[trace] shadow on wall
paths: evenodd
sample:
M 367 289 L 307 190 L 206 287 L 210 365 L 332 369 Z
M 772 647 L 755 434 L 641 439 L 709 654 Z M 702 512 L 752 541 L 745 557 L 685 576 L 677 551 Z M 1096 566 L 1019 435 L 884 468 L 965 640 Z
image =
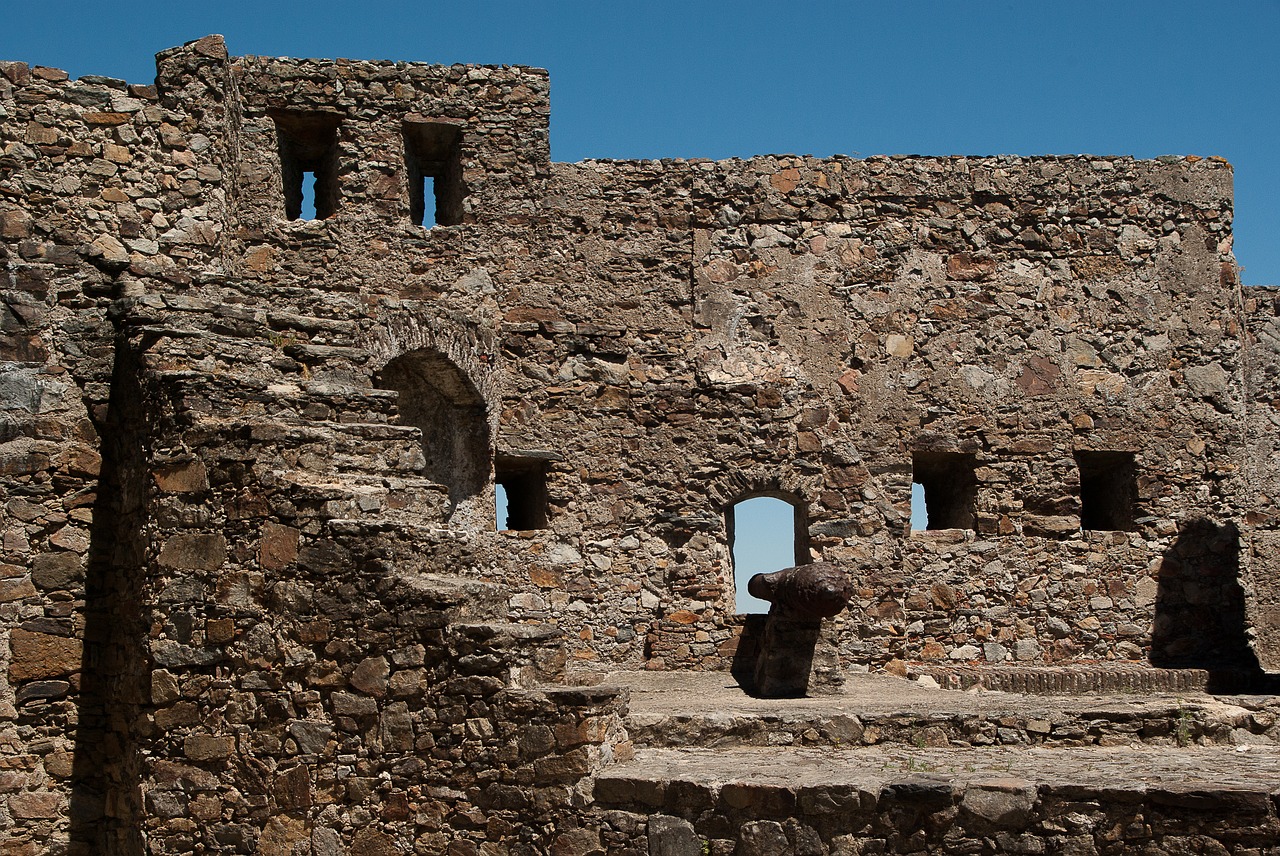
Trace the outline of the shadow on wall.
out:
M 116 344 L 116 360 L 106 424 L 98 424 L 102 458 L 85 581 L 84 654 L 73 767 L 70 811 L 72 852 L 139 856 L 143 853 L 141 792 L 142 766 L 135 729 L 150 691 L 142 607 L 142 587 L 146 565 L 147 432 L 138 361 L 125 342 Z
M 755 673 L 768 616 L 764 614 L 742 614 L 741 618 L 743 623 L 742 629 L 730 668 L 731 674 L 742 690 L 749 695 L 756 695 Z
M 1237 526 L 1198 518 L 1183 523 L 1177 537 L 1163 557 L 1159 573 L 1150 659 L 1156 667 L 1205 669 L 1209 672 L 1209 692 L 1275 691 L 1280 679 L 1264 674 L 1249 644 L 1246 626 L 1244 593 L 1239 581 L 1241 540 Z
M 374 378 L 374 386 L 399 392 L 398 406 L 401 423 L 421 429 L 425 463 L 424 474 L 434 482 L 448 487 L 451 510 L 464 500 L 478 495 L 487 487 L 490 471 L 490 446 L 485 404 L 475 385 L 460 368 L 444 355 L 431 349 L 420 349 L 405 354 L 389 362 Z

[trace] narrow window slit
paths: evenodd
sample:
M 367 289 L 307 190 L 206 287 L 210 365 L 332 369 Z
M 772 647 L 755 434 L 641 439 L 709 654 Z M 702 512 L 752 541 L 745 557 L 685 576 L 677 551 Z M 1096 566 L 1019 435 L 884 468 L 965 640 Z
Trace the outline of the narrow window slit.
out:
M 459 224 L 463 222 L 465 190 L 463 183 L 461 159 L 461 129 L 455 124 L 438 121 L 405 121 L 404 128 L 406 168 L 408 177 L 410 217 L 413 223 L 429 229 L 437 225 L 447 226 Z
M 1099 451 L 1077 451 L 1075 455 L 1080 477 L 1081 528 L 1085 530 L 1120 531 L 1131 531 L 1135 529 L 1137 489 L 1135 457 L 1133 452 Z

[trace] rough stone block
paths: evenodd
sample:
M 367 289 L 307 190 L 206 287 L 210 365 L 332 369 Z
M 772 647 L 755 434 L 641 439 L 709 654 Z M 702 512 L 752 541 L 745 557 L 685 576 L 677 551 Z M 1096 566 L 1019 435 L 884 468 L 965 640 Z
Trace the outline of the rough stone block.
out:
M 16 681 L 61 677 L 80 671 L 83 643 L 78 639 L 35 632 L 18 628 L 11 631 L 10 638 L 11 659 L 9 672 L 11 680 Z
M 186 737 L 183 744 L 184 755 L 192 760 L 205 762 L 225 759 L 235 751 L 235 738 L 231 736 L 218 736 L 199 734 L 194 734 Z
M 649 856 L 703 856 L 702 842 L 691 823 L 683 819 L 665 815 L 653 815 L 648 818 L 647 829 Z
M 186 570 L 209 571 L 218 570 L 226 560 L 227 544 L 225 537 L 219 534 L 188 534 L 172 536 L 167 540 L 158 557 L 158 562 L 162 567 L 173 570 Z

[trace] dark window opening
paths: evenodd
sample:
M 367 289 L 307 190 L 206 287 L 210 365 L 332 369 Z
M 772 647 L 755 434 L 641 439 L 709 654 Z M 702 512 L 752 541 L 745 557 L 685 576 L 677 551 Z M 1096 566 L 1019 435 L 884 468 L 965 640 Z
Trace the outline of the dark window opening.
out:
M 548 461 L 542 459 L 498 454 L 495 458 L 494 466 L 496 489 L 496 525 L 499 530 L 532 530 L 546 528 L 548 501 L 547 476 Z
M 725 510 L 727 532 L 733 571 L 735 607 L 738 614 L 768 613 L 771 605 L 750 595 L 747 582 L 757 573 L 768 573 L 809 562 L 808 525 L 803 505 L 798 498 L 786 493 L 747 496 L 729 506 Z
M 1091 451 L 1078 451 L 1075 455 L 1080 477 L 1081 528 L 1087 530 L 1131 531 L 1135 528 L 1135 508 L 1137 495 L 1135 458 L 1133 452 Z
M 977 494 L 976 461 L 972 454 L 948 452 L 914 452 L 912 460 L 913 473 L 912 480 L 923 488 L 926 522 L 925 529 L 973 529 Z
M 457 225 L 463 221 L 463 202 L 465 195 L 460 154 L 461 130 L 457 125 L 444 122 L 406 122 L 404 126 L 406 164 L 410 199 L 410 214 L 412 223 L 430 228 L 435 225 Z
M 336 213 L 338 199 L 337 164 L 338 117 L 331 114 L 286 112 L 273 116 L 276 125 L 286 216 L 288 220 L 309 219 L 325 219 Z
M 484 401 L 475 385 L 465 373 L 445 355 L 430 349 L 421 349 L 404 354 L 389 362 L 373 379 L 376 387 L 398 391 L 399 422 L 421 429 L 425 463 L 423 474 L 436 483 L 448 487 L 452 512 L 462 501 L 482 494 L 488 483 L 490 454 L 489 431 Z

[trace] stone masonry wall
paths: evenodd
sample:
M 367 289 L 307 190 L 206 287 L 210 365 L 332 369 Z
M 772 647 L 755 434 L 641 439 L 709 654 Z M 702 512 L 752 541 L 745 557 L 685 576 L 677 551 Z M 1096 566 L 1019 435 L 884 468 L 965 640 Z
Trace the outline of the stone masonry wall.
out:
M 801 553 L 843 565 L 859 585 L 856 606 L 827 627 L 835 668 L 898 668 L 903 660 L 1033 664 L 1115 660 L 1238 669 L 1255 665 L 1248 641 L 1271 633 L 1256 534 L 1242 557 L 1240 536 L 1264 486 L 1244 453 L 1274 439 L 1249 413 L 1245 368 L 1270 365 L 1264 302 L 1241 305 L 1230 248 L 1231 168 L 1220 160 L 1100 158 L 793 158 L 552 164 L 547 146 L 548 76 L 533 68 L 235 58 L 215 36 L 160 54 L 154 88 L 12 63 L 0 64 L 0 330 L 4 552 L 0 584 L 0 853 L 433 852 L 503 840 L 511 852 L 541 852 L 590 770 L 627 749 L 616 694 L 536 687 L 610 669 L 729 669 L 747 621 L 736 614 L 726 509 L 749 495 L 781 496 L 801 508 Z M 908 532 L 913 462 L 968 455 L 975 499 L 968 527 Z M 1132 524 L 1119 530 L 1082 530 L 1078 452 L 1131 453 L 1135 468 Z M 530 529 L 496 530 L 494 482 L 535 473 Z M 428 229 L 411 221 L 414 170 L 439 169 L 440 223 Z M 326 218 L 288 220 L 294 173 L 315 171 Z

